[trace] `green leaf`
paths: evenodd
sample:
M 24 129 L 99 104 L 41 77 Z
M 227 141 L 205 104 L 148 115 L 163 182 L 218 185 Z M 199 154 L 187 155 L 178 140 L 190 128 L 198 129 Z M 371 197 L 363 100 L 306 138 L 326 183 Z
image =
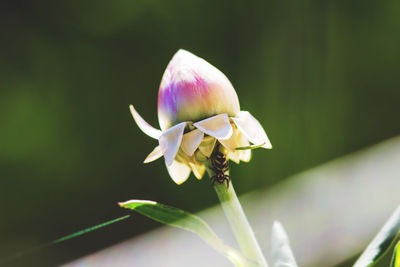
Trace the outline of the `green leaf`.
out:
M 367 267 L 375 265 L 393 246 L 400 232 L 400 205 L 398 207 L 389 219 L 375 237 L 358 259 L 354 265 L 354 267 Z
M 208 224 L 199 217 L 190 213 L 177 208 L 161 204 L 153 201 L 143 200 L 130 200 L 125 202 L 119 203 L 120 207 L 131 209 L 158 222 L 193 232 L 203 239 L 207 243 L 212 247 L 227 257 L 233 263 L 237 266 L 248 266 L 251 264 L 241 253 L 225 244 L 208 225 Z
M 271 248 L 272 266 L 275 267 L 283 266 L 288 267 L 298 267 L 294 257 L 292 250 L 291 250 L 288 237 L 282 225 L 277 221 L 275 221 L 272 228 L 271 241 Z
M 395 247 L 393 254 L 391 263 L 390 267 L 400 267 L 400 241 L 398 241 L 396 246 Z
M 51 244 L 54 244 L 66 241 L 67 240 L 77 237 L 90 232 L 104 227 L 109 225 L 126 219 L 130 217 L 130 215 L 127 215 L 120 217 L 103 223 L 84 229 L 69 235 L 62 237 L 51 242 Z
M 36 253 L 43 249 L 44 249 L 51 246 L 77 237 L 88 233 L 92 231 L 97 230 L 104 227 L 114 223 L 119 222 L 128 218 L 132 215 L 126 215 L 121 217 L 90 227 L 57 239 L 53 241 L 37 246 L 31 248 L 21 252 L 15 254 L 3 259 L 0 259 L 0 265 L 3 266 L 9 265 L 14 261 L 21 257 Z
M 253 145 L 242 147 L 237 147 L 236 150 L 251 150 L 259 148 L 266 144 L 265 142 L 259 145 Z

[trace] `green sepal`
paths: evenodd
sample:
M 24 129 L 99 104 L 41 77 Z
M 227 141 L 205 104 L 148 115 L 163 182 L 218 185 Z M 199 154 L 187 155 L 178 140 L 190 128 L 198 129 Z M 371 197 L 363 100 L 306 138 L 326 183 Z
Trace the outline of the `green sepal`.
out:
M 265 145 L 265 142 L 259 145 L 253 145 L 242 147 L 237 147 L 236 150 L 251 150 L 259 148 Z

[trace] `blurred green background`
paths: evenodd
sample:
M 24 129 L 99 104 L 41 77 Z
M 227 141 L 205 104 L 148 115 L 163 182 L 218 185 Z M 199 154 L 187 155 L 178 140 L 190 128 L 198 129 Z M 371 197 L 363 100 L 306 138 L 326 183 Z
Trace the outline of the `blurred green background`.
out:
M 240 100 L 242 110 L 249 110 L 264 126 L 274 147 L 271 151 L 255 150 L 251 164 L 232 165 L 233 182 L 239 194 L 275 184 L 290 175 L 396 135 L 400 133 L 399 113 L 400 87 L 400 2 L 395 0 L 381 1 L 315 1 L 189 1 L 23 1 L 4 1 L 0 5 L 0 153 L 0 259 L 90 226 L 128 213 L 117 206 L 117 202 L 135 198 L 151 199 L 195 212 L 217 203 L 217 198 L 207 178 L 198 182 L 193 176 L 179 187 L 169 178 L 162 159 L 145 166 L 142 162 L 157 142 L 144 135 L 135 124 L 127 106 L 132 103 L 148 122 L 157 127 L 157 93 L 162 74 L 172 55 L 181 47 L 202 57 L 225 73 L 234 85 Z M 41 266 L 59 264 L 127 239 L 159 225 L 133 213 L 132 219 L 30 255 L 26 255 L 14 263 L 34 262 Z

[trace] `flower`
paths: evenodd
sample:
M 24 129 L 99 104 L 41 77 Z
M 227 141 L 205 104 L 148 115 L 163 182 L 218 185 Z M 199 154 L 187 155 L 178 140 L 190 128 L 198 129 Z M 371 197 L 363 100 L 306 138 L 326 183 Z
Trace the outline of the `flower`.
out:
M 221 144 L 225 150 L 227 158 L 237 163 L 241 161 L 248 162 L 251 157 L 251 148 L 257 147 L 272 148 L 271 144 L 261 124 L 247 111 L 241 111 L 237 95 L 231 83 L 223 73 L 203 59 L 196 56 L 186 50 L 179 50 L 173 57 L 163 75 L 158 94 L 158 117 L 161 130 L 153 128 L 138 114 L 134 107 L 130 104 L 130 110 L 134 119 L 141 130 L 150 137 L 158 139 L 159 143 L 143 162 L 148 163 L 164 156 L 167 168 L 171 177 L 178 185 L 186 181 L 192 171 L 197 178 L 201 180 L 206 168 L 203 159 L 209 159 L 217 143 Z M 250 146 L 249 141 L 255 145 Z

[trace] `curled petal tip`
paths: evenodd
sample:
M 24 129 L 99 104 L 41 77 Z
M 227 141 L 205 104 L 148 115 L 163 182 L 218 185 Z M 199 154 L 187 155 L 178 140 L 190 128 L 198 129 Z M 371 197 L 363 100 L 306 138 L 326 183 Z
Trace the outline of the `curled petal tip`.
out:
M 130 105 L 129 107 L 132 115 L 136 123 L 141 130 L 147 135 L 155 139 L 157 139 L 161 136 L 162 132 L 159 130 L 153 127 L 144 120 L 138 113 L 135 109 L 133 105 Z

